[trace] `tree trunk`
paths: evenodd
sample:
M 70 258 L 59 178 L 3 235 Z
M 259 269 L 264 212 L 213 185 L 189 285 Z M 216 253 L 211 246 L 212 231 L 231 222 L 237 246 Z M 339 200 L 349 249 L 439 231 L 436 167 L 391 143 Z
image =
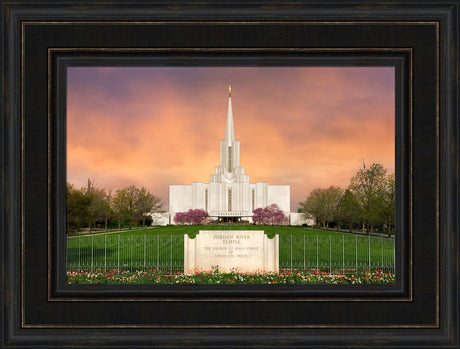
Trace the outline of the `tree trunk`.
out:
M 370 233 L 370 224 L 368 223 L 364 225 L 364 230 L 366 233 L 366 235 L 369 235 Z
M 108 219 L 109 218 L 105 217 L 105 230 L 107 233 L 107 229 Z
M 119 224 L 118 225 L 120 231 L 121 229 L 121 219 L 119 219 Z

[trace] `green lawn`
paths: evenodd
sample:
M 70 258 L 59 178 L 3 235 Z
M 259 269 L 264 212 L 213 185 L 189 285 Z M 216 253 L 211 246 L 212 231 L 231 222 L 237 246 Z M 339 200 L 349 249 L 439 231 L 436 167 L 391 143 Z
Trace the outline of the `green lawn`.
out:
M 326 230 L 317 230 L 309 228 L 289 226 L 264 226 L 248 224 L 249 225 L 232 224 L 234 225 L 213 225 L 191 226 L 168 226 L 150 227 L 146 229 L 134 229 L 130 231 L 129 230 L 121 232 L 110 232 L 111 235 L 115 234 L 139 236 L 140 235 L 182 235 L 187 234 L 193 238 L 201 230 L 264 230 L 267 235 L 271 238 L 276 234 L 282 235 L 286 234 L 299 235 L 309 234 L 308 235 L 314 234 L 325 235 L 336 234 L 335 230 L 324 231 Z M 95 231 L 92 235 L 106 234 L 102 231 Z
M 67 265 L 69 270 L 88 270 L 103 269 L 136 270 L 160 269 L 167 273 L 181 272 L 183 268 L 183 235 L 187 234 L 191 237 L 195 237 L 199 230 L 264 230 L 271 239 L 277 233 L 280 237 L 280 269 L 296 269 L 350 272 L 355 270 L 376 269 L 382 269 L 386 271 L 394 271 L 394 240 L 378 236 L 371 236 L 313 229 L 300 227 L 282 226 L 227 225 L 208 225 L 204 226 L 176 226 L 158 227 L 120 232 L 102 233 L 97 232 L 93 234 L 68 238 L 67 255 Z

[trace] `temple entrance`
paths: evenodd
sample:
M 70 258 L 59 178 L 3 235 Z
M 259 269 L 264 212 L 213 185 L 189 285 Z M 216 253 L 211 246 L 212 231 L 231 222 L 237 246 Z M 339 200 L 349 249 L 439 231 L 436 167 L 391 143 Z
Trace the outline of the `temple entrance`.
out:
M 219 217 L 218 221 L 220 222 L 218 223 L 240 223 L 241 221 L 241 217 Z

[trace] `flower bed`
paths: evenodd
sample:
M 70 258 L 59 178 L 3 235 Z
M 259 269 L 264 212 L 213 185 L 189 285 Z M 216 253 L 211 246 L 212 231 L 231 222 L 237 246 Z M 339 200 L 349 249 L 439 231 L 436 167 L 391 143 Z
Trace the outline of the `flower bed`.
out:
M 376 270 L 373 272 L 366 271 L 352 274 L 340 275 L 342 274 L 330 274 L 322 272 L 298 271 L 293 272 L 283 271 L 279 273 L 239 273 L 197 272 L 193 275 L 185 275 L 180 273 L 169 275 L 153 270 L 131 272 L 112 270 L 108 271 L 98 270 L 93 272 L 85 271 L 78 272 L 72 271 L 67 271 L 67 283 L 70 284 L 390 284 L 395 282 L 395 276 L 391 273 L 385 273 L 381 270 Z

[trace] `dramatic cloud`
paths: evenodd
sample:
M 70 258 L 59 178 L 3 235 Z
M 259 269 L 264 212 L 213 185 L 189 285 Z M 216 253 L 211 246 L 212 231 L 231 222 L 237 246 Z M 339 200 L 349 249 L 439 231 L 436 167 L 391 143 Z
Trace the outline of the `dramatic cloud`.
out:
M 224 139 L 228 96 L 227 83 L 232 82 L 232 102 L 236 137 L 241 143 L 241 163 L 252 182 L 265 181 L 271 184 L 291 184 L 291 211 L 295 211 L 301 201 L 315 188 L 336 185 L 346 187 L 350 179 L 362 165 L 362 160 L 381 163 L 390 171 L 394 171 L 394 84 L 394 69 L 390 67 L 219 67 L 208 68 L 187 67 L 70 67 L 68 71 L 67 110 L 67 181 L 82 187 L 90 177 L 101 187 L 116 189 L 130 185 L 144 186 L 153 193 L 168 201 L 170 184 L 189 184 L 193 181 L 207 182 L 219 162 L 219 140 Z

